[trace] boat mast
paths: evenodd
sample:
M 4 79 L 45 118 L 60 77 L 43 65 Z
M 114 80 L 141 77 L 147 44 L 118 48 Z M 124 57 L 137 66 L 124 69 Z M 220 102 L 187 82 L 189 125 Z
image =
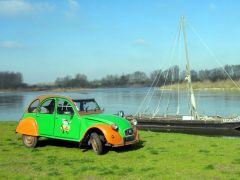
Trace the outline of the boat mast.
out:
M 183 15 L 181 18 L 181 26 L 183 33 L 184 38 L 185 54 L 186 59 L 187 63 L 186 68 L 186 79 L 188 83 L 188 88 L 190 93 L 191 103 L 191 115 L 194 116 L 194 119 L 198 119 L 199 117 L 197 111 L 196 103 L 195 98 L 194 92 L 193 90 L 191 77 L 190 66 L 188 53 L 187 44 L 187 40 L 185 28 L 185 20 Z

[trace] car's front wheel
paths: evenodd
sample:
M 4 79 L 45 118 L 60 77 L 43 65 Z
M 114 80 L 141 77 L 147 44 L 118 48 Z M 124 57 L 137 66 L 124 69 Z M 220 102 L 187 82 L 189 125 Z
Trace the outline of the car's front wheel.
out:
M 96 133 L 92 133 L 90 139 L 91 145 L 93 149 L 94 152 L 98 155 L 102 154 L 103 152 L 103 145 L 101 140 L 98 134 Z
M 38 141 L 38 137 L 34 136 L 26 135 L 22 135 L 22 140 L 24 145 L 29 148 L 32 148 L 36 147 Z

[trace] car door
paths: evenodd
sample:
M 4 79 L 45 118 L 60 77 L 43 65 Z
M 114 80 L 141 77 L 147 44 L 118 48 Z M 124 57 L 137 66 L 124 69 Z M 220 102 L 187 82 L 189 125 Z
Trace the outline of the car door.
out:
M 77 112 L 74 111 L 73 105 L 69 100 L 62 98 L 58 98 L 57 101 L 57 110 L 55 120 L 55 125 L 54 136 L 58 137 L 62 139 L 74 139 L 78 140 L 79 139 L 80 123 Z
M 41 104 L 37 111 L 36 116 L 38 128 L 39 135 L 48 136 L 53 136 L 55 122 L 55 99 L 53 98 L 49 98 L 45 100 L 41 103 Z

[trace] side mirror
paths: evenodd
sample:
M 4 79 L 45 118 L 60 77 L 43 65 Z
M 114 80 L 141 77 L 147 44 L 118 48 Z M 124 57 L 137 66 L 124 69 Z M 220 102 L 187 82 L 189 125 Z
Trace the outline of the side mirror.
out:
M 123 117 L 124 117 L 124 111 L 119 111 L 118 114 L 118 116 Z

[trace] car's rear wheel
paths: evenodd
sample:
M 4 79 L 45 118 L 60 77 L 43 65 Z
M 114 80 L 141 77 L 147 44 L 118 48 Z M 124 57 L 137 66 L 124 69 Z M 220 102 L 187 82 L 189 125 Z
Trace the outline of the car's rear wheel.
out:
M 38 141 L 38 137 L 34 136 L 26 135 L 22 135 L 22 140 L 24 145 L 29 148 L 32 148 L 36 147 Z
M 92 133 L 90 139 L 91 145 L 93 149 L 94 152 L 98 155 L 102 154 L 103 152 L 103 145 L 101 140 L 98 134 L 96 133 Z

